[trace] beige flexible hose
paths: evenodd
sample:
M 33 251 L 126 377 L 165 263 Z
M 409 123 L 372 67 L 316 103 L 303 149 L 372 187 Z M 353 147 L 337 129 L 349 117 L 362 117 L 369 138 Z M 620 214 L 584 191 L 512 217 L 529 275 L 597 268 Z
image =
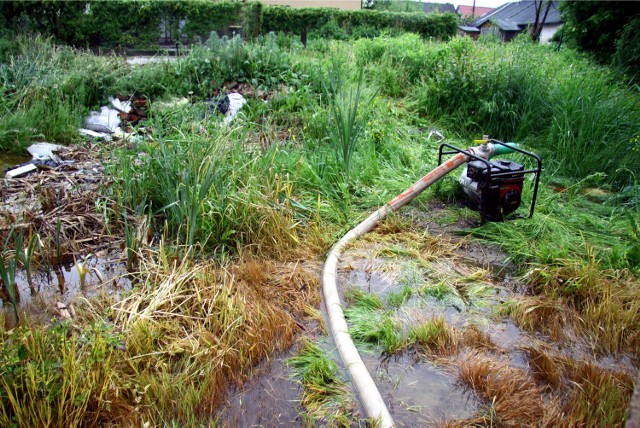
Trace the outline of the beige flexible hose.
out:
M 463 153 L 459 153 L 433 170 L 378 210 L 346 234 L 335 244 L 327 255 L 322 276 L 323 292 L 331 330 L 336 346 L 356 388 L 360 400 L 368 417 L 378 422 L 381 428 L 394 427 L 394 422 L 378 390 L 376 385 L 363 362 L 354 344 L 348 330 L 337 288 L 337 269 L 339 258 L 347 244 L 352 240 L 363 235 L 371 230 L 390 213 L 397 210 L 408 203 L 428 187 L 468 160 L 469 156 Z M 492 144 L 466 149 L 472 154 L 488 159 L 494 150 Z

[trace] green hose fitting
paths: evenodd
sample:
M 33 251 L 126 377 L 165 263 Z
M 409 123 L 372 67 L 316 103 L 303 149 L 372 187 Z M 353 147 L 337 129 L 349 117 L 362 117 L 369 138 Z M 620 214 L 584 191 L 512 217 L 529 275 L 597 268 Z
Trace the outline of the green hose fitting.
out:
M 514 152 L 513 147 L 518 148 L 518 143 L 509 142 L 504 144 L 506 144 L 507 145 L 495 144 L 493 146 L 494 149 L 493 156 L 499 155 L 502 155 Z

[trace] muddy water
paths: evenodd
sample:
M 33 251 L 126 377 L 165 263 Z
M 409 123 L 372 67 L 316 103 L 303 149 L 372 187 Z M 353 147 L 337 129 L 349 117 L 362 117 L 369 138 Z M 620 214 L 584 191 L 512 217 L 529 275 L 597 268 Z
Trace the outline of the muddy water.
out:
M 381 393 L 397 426 L 401 427 L 434 426 L 452 418 L 468 418 L 472 416 L 480 405 L 475 396 L 457 384 L 454 378 L 445 374 L 435 365 L 416 362 L 413 357 L 405 354 L 385 360 L 380 360 L 379 355 L 369 352 L 365 352 L 360 354 L 369 371 L 374 377 Z
M 27 154 L 24 155 L 20 154 L 12 154 L 2 153 L 0 156 L 0 176 L 4 177 L 6 170 L 10 169 L 20 164 L 27 162 L 33 158 Z
M 271 427 L 277 426 L 281 427 L 302 426 L 299 414 L 298 401 L 301 390 L 300 385 L 291 378 L 291 374 L 286 366 L 286 361 L 291 355 L 282 355 L 256 369 L 250 382 L 246 384 L 239 390 L 233 391 L 227 399 L 218 417 L 221 426 L 250 427 L 266 426 Z
M 522 295 L 527 286 L 511 276 L 506 256 L 495 248 L 464 244 L 456 249 L 454 257 L 439 257 L 429 261 L 417 261 L 403 254 L 402 245 L 410 249 L 412 243 L 400 244 L 394 240 L 394 253 L 384 252 L 385 235 L 375 236 L 375 230 L 368 240 L 355 245 L 345 252 L 340 265 L 338 285 L 342 293 L 352 287 L 379 295 L 391 317 L 402 325 L 406 335 L 412 326 L 442 316 L 448 325 L 461 332 L 471 324 L 487 336 L 498 350 L 494 357 L 510 367 L 528 372 L 530 368 L 525 350 L 541 343 L 576 361 L 589 361 L 604 369 L 610 369 L 631 374 L 635 365 L 629 356 L 610 357 L 595 355 L 586 343 L 575 336 L 563 343 L 556 343 L 543 335 L 522 330 L 508 317 L 496 316 L 496 309 L 504 302 Z M 457 356 L 450 360 L 412 356 L 412 349 L 386 361 L 379 347 L 375 352 L 364 354 L 363 358 L 390 408 L 391 413 L 398 426 L 426 426 L 441 425 L 452 420 L 465 420 L 485 411 L 489 403 L 479 400 L 476 395 L 458 382 Z M 388 304 L 391 292 L 397 293 L 408 287 L 413 290 L 412 295 L 397 309 L 390 308 Z M 437 298 L 418 291 L 446 284 L 448 293 Z
M 392 295 L 408 287 L 414 290 L 443 283 L 451 287 L 452 292 L 441 298 L 416 293 L 395 310 L 386 308 L 407 332 L 416 323 L 443 316 L 448 325 L 462 332 L 470 323 L 489 337 L 497 351 L 486 353 L 502 364 L 527 372 L 531 371 L 525 349 L 543 343 L 570 359 L 590 361 L 605 369 L 611 369 L 627 373 L 638 365 L 627 356 L 611 357 L 597 356 L 579 339 L 573 338 L 561 345 L 540 334 L 523 331 L 508 317 L 497 317 L 496 310 L 503 302 L 522 295 L 527 286 L 511 276 L 512 270 L 506 256 L 496 248 L 475 243 L 465 244 L 456 249 L 454 257 L 439 257 L 428 262 L 417 262 L 397 248 L 405 244 L 393 243 L 395 250 L 384 252 L 384 235 L 356 244 L 345 252 L 340 264 L 338 283 L 341 293 L 351 287 L 378 294 L 386 305 Z M 486 414 L 491 404 L 477 395 L 459 380 L 458 367 L 462 353 L 440 358 L 426 357 L 411 349 L 390 358 L 383 356 L 380 347 L 358 344 L 362 358 L 375 381 L 397 426 L 444 426 L 449 421 L 472 420 L 474 416 Z M 298 415 L 301 391 L 283 362 L 294 354 L 293 349 L 290 354 L 274 361 L 243 390 L 232 395 L 219 420 L 226 426 L 305 426 Z M 334 346 L 330 340 L 315 340 L 340 367 L 343 379 L 349 379 Z M 363 409 L 357 407 L 353 417 L 364 417 Z M 355 392 L 350 395 L 357 400 Z
M 83 284 L 77 265 L 73 264 L 64 266 L 59 266 L 43 272 L 41 271 L 32 273 L 30 286 L 25 272 L 21 271 L 16 274 L 16 282 L 20 298 L 20 306 L 28 310 L 30 305 L 36 300 L 53 302 L 70 303 L 79 296 L 92 297 L 102 292 L 113 293 L 119 293 L 131 290 L 131 282 L 127 275 L 125 264 L 117 260 L 91 258 L 84 264 L 89 271 L 85 276 Z M 0 299 L 0 309 L 4 309 L 5 303 Z

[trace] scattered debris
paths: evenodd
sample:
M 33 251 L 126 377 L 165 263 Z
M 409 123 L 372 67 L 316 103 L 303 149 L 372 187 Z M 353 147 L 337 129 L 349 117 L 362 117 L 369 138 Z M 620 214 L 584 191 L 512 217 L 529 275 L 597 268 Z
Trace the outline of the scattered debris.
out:
M 110 108 L 106 106 L 102 106 L 100 112 L 92 111 L 89 116 L 85 119 L 84 128 L 97 132 L 113 134 L 120 126 L 121 121 L 120 119 L 118 110 Z
M 229 100 L 228 105 L 228 110 L 225 114 L 225 119 L 224 117 L 223 123 L 228 124 L 236 117 L 238 112 L 246 102 L 246 100 L 241 94 L 237 93 L 229 93 L 226 98 Z
M 103 132 L 98 132 L 88 129 L 81 128 L 81 129 L 78 130 L 81 135 L 91 137 L 91 138 L 100 140 L 101 139 L 107 141 L 111 141 L 112 137 L 110 134 Z
M 18 165 L 13 168 L 6 171 L 5 177 L 10 179 L 20 177 L 33 172 L 39 168 L 54 168 L 64 163 L 66 163 L 54 153 L 64 148 L 64 146 L 44 142 L 40 142 L 32 145 L 26 149 L 32 155 L 32 159 L 28 162 Z
M 57 302 L 56 306 L 57 308 L 57 310 L 62 317 L 66 319 L 71 319 L 71 315 L 65 304 L 61 302 Z
M 109 100 L 113 107 L 117 110 L 122 113 L 127 113 L 131 112 L 132 108 L 131 107 L 131 102 L 132 101 L 128 100 L 123 101 L 117 98 L 110 97 Z
M 113 108 L 106 106 L 102 106 L 100 112 L 92 111 L 90 115 L 85 119 L 84 128 L 79 129 L 79 134 L 98 140 L 110 141 L 114 138 L 118 139 L 133 140 L 138 140 L 136 133 L 143 132 L 147 134 L 148 130 L 144 128 L 134 129 L 139 123 L 147 118 L 147 102 L 146 98 L 140 97 L 130 97 L 119 95 L 115 97 L 110 97 L 109 100 Z
M 233 92 L 226 95 L 208 99 L 206 102 L 210 114 L 217 112 L 224 115 L 223 124 L 229 124 L 236 117 L 238 112 L 247 101 L 240 93 Z
M 33 158 L 39 160 L 43 160 L 52 159 L 54 155 L 54 152 L 58 151 L 64 148 L 64 146 L 45 142 L 41 142 L 32 145 L 27 148 L 27 151 L 31 154 Z
M 33 163 L 28 163 L 16 167 L 12 169 L 7 171 L 5 175 L 6 178 L 16 178 L 28 174 L 37 170 L 37 168 Z
M 169 100 L 165 101 L 157 101 L 153 103 L 154 111 L 160 112 L 177 108 L 188 104 L 189 100 L 184 97 L 179 98 L 173 98 Z
M 146 120 L 148 107 L 147 99 L 141 96 L 137 96 L 129 97 L 121 95 L 116 95 L 116 99 L 120 101 L 119 105 L 116 100 L 111 102 L 118 109 L 120 109 L 119 117 L 123 122 L 122 126 L 123 130 L 130 133 L 134 131 L 130 128 L 133 126 L 138 126 L 140 122 Z
M 73 317 L 72 299 L 79 294 L 90 296 L 103 289 L 118 292 L 128 289 L 130 281 L 124 277 L 127 257 L 122 223 L 106 213 L 111 212 L 110 201 L 99 197 L 110 180 L 98 155 L 97 146 L 101 143 L 86 143 L 81 145 L 60 148 L 54 151 L 64 160 L 57 168 L 45 168 L 29 163 L 34 172 L 19 178 L 8 176 L 0 187 L 0 240 L 5 243 L 5 249 L 16 244 L 15 237 L 19 235 L 27 239 L 36 235 L 40 247 L 33 259 L 32 269 L 39 275 L 32 275 L 33 281 L 18 271 L 16 282 L 22 305 L 36 310 L 41 301 L 52 302 L 46 306 L 64 318 Z M 124 213 L 127 217 L 128 224 L 137 225 L 137 218 Z M 45 144 L 30 151 L 38 150 L 39 156 L 46 155 Z M 89 254 L 78 263 L 78 254 Z M 56 301 L 62 302 L 66 307 L 56 306 Z M 5 305 L 0 298 L 0 309 Z
M 444 135 L 441 132 L 434 128 L 430 128 L 429 135 L 428 133 L 427 140 L 430 141 L 432 137 L 435 137 L 435 141 L 438 143 L 445 139 Z

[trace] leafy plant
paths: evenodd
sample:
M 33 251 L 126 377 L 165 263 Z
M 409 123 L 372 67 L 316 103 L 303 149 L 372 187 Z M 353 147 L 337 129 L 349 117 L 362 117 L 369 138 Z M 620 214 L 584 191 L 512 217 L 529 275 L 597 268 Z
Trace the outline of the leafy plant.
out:
M 329 118 L 326 131 L 328 135 L 336 158 L 336 162 L 340 165 L 346 181 L 348 185 L 351 173 L 352 159 L 363 130 L 362 118 L 359 109 L 363 87 L 363 68 L 359 71 L 357 84 L 356 88 L 348 88 L 342 75 L 344 70 L 334 58 L 325 83 L 325 94 L 328 98 L 329 108 Z

